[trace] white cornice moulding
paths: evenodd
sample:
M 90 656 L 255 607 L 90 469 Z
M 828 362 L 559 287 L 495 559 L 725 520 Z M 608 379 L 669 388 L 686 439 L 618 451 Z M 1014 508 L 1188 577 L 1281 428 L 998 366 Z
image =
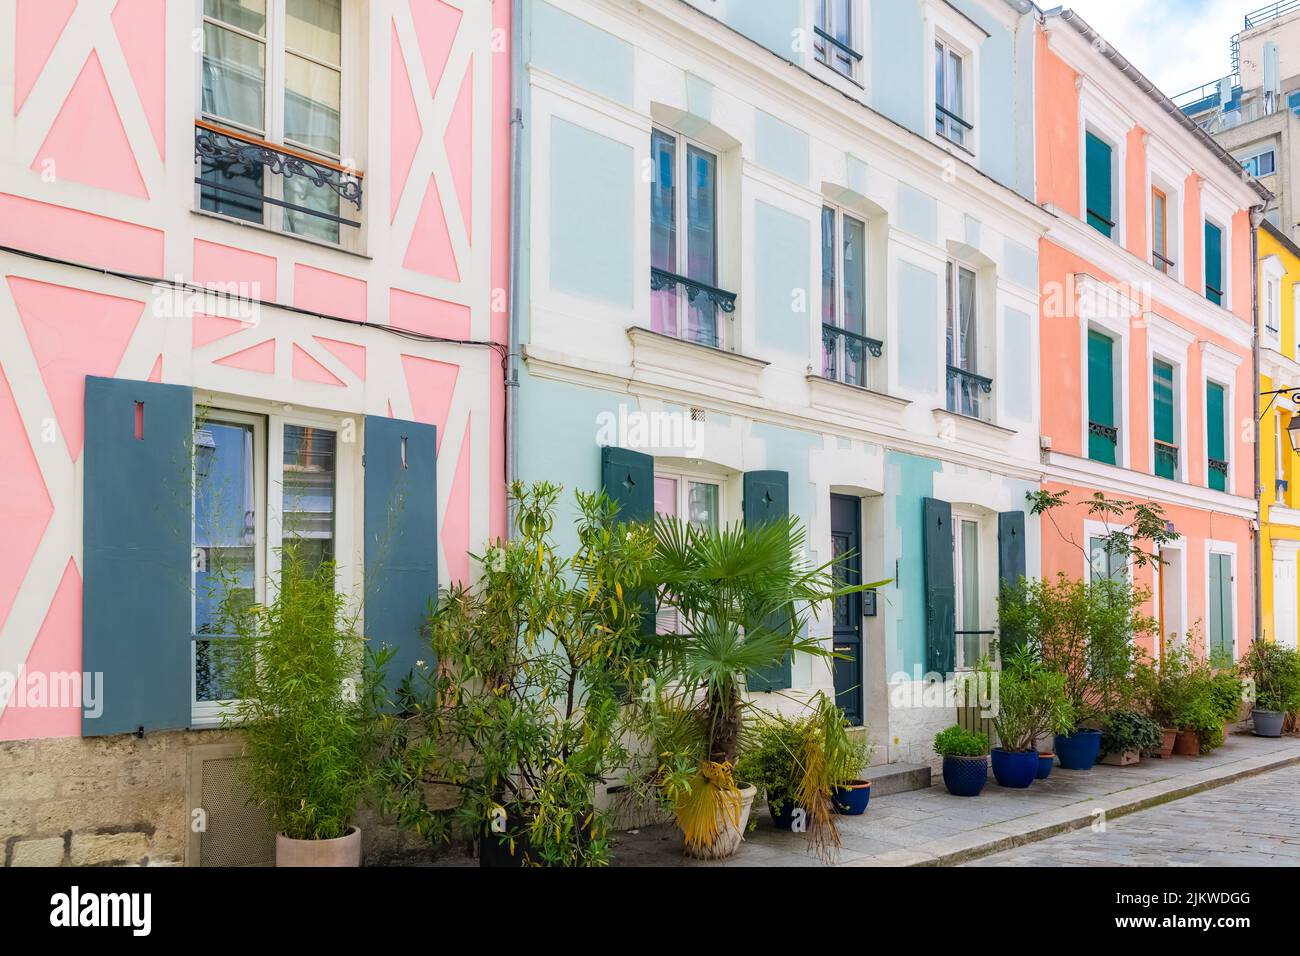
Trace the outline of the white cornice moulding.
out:
M 758 395 L 761 376 L 769 362 L 732 352 L 687 341 L 633 325 L 626 330 L 633 347 L 632 365 L 635 379 L 639 371 L 652 371 L 681 377 L 686 385 L 701 380 L 720 384 L 726 387 Z
M 1254 499 L 1241 497 L 1184 482 L 1176 481 L 1059 452 L 1047 452 L 1045 467 L 1047 480 L 1089 488 L 1101 488 L 1120 494 L 1176 506 L 1188 507 L 1246 519 L 1257 518 L 1259 506 Z
M 888 423 L 901 428 L 903 411 L 912 404 L 911 400 L 865 388 L 827 379 L 821 376 L 810 374 L 805 377 L 809 387 L 810 403 L 813 408 L 823 408 L 835 412 L 859 417 L 865 420 Z
M 1290 527 L 1300 527 L 1300 511 L 1282 506 L 1274 505 L 1268 507 L 1268 523 L 1282 525 Z

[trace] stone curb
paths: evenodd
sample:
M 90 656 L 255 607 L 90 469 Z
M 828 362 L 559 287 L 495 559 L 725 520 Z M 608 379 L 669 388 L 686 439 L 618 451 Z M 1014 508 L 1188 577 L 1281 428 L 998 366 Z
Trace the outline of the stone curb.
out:
M 1091 825 L 1099 809 L 1109 820 L 1284 767 L 1300 764 L 1300 753 L 1282 755 L 1277 753 L 1238 762 L 1167 781 L 1146 784 L 1067 807 L 1036 814 L 1020 822 L 1009 822 L 936 840 L 923 846 L 889 852 L 842 863 L 845 867 L 905 866 L 953 866 Z M 1005 828 L 1016 826 L 1019 832 L 1006 833 Z M 1004 832 L 994 837 L 1000 828 Z

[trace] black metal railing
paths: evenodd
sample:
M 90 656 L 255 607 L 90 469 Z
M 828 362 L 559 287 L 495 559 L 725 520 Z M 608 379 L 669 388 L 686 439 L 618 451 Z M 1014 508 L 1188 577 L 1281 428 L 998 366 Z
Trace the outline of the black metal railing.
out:
M 1116 223 L 1107 218 L 1091 208 L 1087 208 L 1086 213 L 1089 224 L 1098 229 L 1098 223 L 1105 227 L 1107 236 L 1114 230 Z
M 1172 479 L 1176 477 L 1178 471 L 1179 453 L 1179 446 L 1158 440 L 1154 440 L 1154 455 L 1155 465 L 1154 472 L 1157 476 Z
M 969 148 L 965 144 L 965 135 L 973 130 L 973 125 L 961 116 L 936 102 L 936 118 L 940 134 L 957 146 L 969 152 Z M 959 128 L 954 130 L 954 124 Z
M 1118 430 L 1117 426 L 1103 424 L 1089 420 L 1088 427 L 1089 434 L 1101 437 L 1116 445 L 1118 444 Z
M 863 54 L 855 50 L 818 26 L 814 26 L 814 32 L 816 37 L 828 43 L 837 49 L 841 53 L 850 58 L 856 63 L 863 61 Z
M 736 294 L 697 280 L 682 276 L 657 267 L 651 267 L 651 292 L 671 292 L 675 298 L 679 290 L 684 294 L 689 307 L 689 320 L 683 326 L 679 320 L 674 327 L 682 327 L 681 333 L 674 333 L 675 337 L 716 348 L 721 347 L 718 313 L 729 314 L 734 313 L 736 306 Z
M 1226 478 L 1228 474 L 1228 461 L 1209 457 L 1208 462 L 1209 469 L 1218 473 Z
M 195 159 L 200 168 L 194 182 L 200 186 L 205 201 L 214 205 L 229 204 L 250 214 L 233 213 L 243 218 L 261 221 L 261 204 L 271 204 L 299 214 L 341 225 L 360 227 L 359 221 L 343 217 L 328 210 L 280 199 L 248 187 L 261 185 L 264 171 L 288 180 L 301 179 L 316 189 L 326 191 L 360 211 L 362 207 L 362 174 L 323 160 L 315 160 L 290 148 L 277 146 L 233 131 L 224 130 L 199 120 L 195 128 Z
M 1176 263 L 1157 251 L 1153 250 L 1153 264 L 1155 268 L 1163 273 L 1168 274 L 1175 268 Z
M 822 323 L 822 338 L 824 361 L 823 378 L 861 387 L 868 387 L 867 363 L 867 354 L 878 359 L 884 350 L 882 341 L 830 324 Z
M 986 421 L 991 418 L 991 402 L 985 398 L 991 395 L 993 384 L 992 379 L 958 367 L 947 365 L 947 406 L 948 410 L 961 415 Z
M 1206 283 L 1206 298 L 1215 303 L 1222 305 L 1224 295 L 1223 290 L 1210 285 Z

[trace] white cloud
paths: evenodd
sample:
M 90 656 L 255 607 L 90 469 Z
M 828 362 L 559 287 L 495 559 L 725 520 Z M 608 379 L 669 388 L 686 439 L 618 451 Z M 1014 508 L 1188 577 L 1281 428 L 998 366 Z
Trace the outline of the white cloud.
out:
M 1261 0 L 1075 0 L 1068 5 L 1164 92 L 1172 96 L 1228 74 L 1230 70 L 1230 39 L 1242 30 L 1245 14 L 1261 6 Z

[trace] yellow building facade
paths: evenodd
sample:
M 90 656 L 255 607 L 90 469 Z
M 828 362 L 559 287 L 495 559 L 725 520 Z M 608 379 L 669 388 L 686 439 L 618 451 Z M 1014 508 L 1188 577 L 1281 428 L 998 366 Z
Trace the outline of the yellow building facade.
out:
M 1293 422 L 1300 428 L 1300 353 L 1297 349 L 1297 322 L 1300 318 L 1300 248 L 1266 221 L 1258 231 L 1258 279 L 1260 339 L 1260 559 L 1262 628 L 1265 638 L 1296 648 L 1300 621 L 1300 582 L 1296 571 L 1300 546 L 1300 469 L 1292 441 L 1300 442 L 1300 431 L 1294 436 L 1288 432 Z

